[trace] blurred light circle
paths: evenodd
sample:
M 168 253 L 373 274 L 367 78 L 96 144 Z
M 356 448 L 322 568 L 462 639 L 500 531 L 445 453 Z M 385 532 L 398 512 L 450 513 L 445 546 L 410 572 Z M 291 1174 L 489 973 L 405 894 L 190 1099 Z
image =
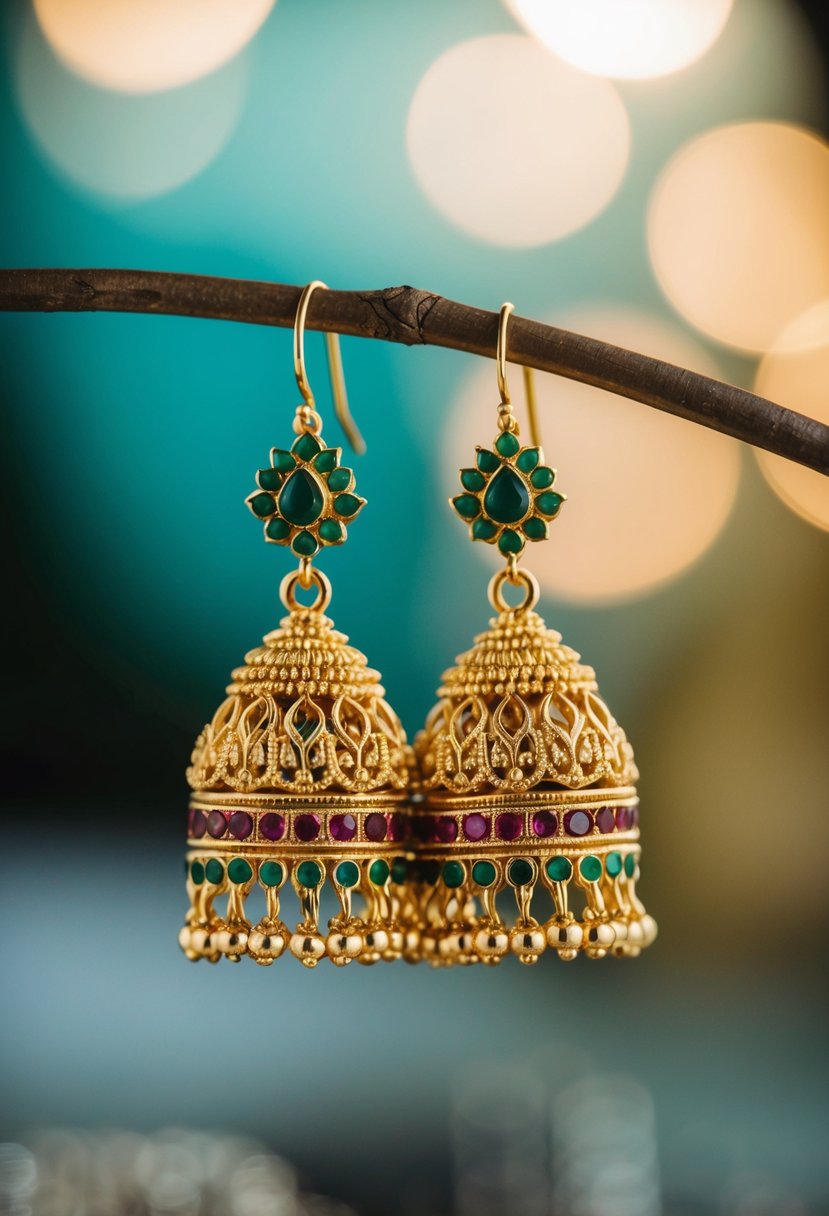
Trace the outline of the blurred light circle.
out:
M 701 557 L 718 536 L 732 509 L 739 483 L 740 455 L 737 442 L 703 427 L 592 387 L 562 378 L 537 374 L 540 425 L 546 458 L 558 471 L 555 487 L 569 496 L 545 543 L 527 544 L 523 563 L 536 574 L 545 590 L 559 599 L 583 603 L 608 603 L 636 597 L 674 578 Z M 621 308 L 598 307 L 557 317 L 553 323 L 714 377 L 719 370 L 701 346 L 666 321 Z M 496 433 L 497 390 L 491 362 L 470 375 L 450 416 L 446 450 L 448 492 L 457 493 L 457 466 L 474 462 L 474 444 L 488 445 Z M 492 546 L 475 542 L 474 551 L 493 566 L 503 562 Z M 520 399 L 520 369 L 509 369 L 514 401 Z M 529 442 L 526 425 L 522 422 L 522 441 Z
M 133 93 L 165 90 L 195 80 L 228 62 L 250 41 L 270 12 L 276 0 L 33 0 L 40 26 L 53 51 L 68 68 L 91 83 L 110 89 Z
M 543 44 L 577 68 L 597 75 L 624 78 L 643 78 L 661 76 L 684 68 L 704 54 L 715 41 L 724 28 L 734 0 L 576 0 L 505 0 L 506 6 L 524 27 Z
M 648 238 L 651 261 L 660 285 L 677 312 L 698 328 L 723 343 L 751 351 L 765 351 L 791 319 L 829 295 L 829 144 L 815 135 L 791 124 L 757 122 L 723 126 L 693 139 L 668 163 L 654 189 L 649 206 Z
M 202 171 L 219 152 L 236 126 L 245 96 L 248 76 L 246 63 L 240 58 L 206 79 L 167 93 L 136 96 L 100 91 L 63 69 L 50 53 L 35 22 L 24 23 L 16 66 L 16 90 L 20 108 L 28 129 L 51 163 L 66 177 L 91 191 L 127 199 L 141 199 L 169 192 Z
M 484 241 L 508 247 L 530 247 L 554 241 L 584 226 L 607 206 L 622 181 L 629 157 L 630 133 L 627 112 L 613 84 L 577 71 L 522 35 L 491 35 L 456 44 L 438 58 L 421 78 L 410 106 L 407 129 L 408 154 L 419 185 L 435 207 L 458 227 Z
M 763 358 L 756 376 L 755 391 L 764 397 L 829 425 L 829 298 L 794 321 L 781 335 L 779 340 Z M 829 531 L 829 478 L 771 453 L 757 450 L 756 455 L 761 468 L 770 485 L 785 503 L 810 523 Z

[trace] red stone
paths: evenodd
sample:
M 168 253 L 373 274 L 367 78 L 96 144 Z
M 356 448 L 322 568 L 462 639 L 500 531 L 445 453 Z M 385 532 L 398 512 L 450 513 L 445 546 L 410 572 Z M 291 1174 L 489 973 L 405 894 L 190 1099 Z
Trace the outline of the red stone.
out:
M 364 824 L 364 832 L 366 839 L 375 842 L 379 842 L 386 839 L 387 831 L 387 823 L 385 815 L 381 813 L 371 813 L 366 818 Z
M 546 810 L 539 810 L 533 815 L 532 822 L 532 829 L 534 834 L 539 837 L 549 837 L 556 834 L 558 826 L 558 819 L 556 813 Z
M 447 816 L 441 816 L 436 819 L 434 826 L 434 830 L 436 838 L 439 843 L 447 844 L 452 843 L 457 839 L 458 833 L 458 826 L 457 822 L 453 817 Z
M 356 834 L 356 818 L 351 814 L 337 814 L 330 817 L 329 824 L 329 831 L 332 838 L 337 841 L 342 842 L 347 842 L 352 840 Z
M 490 823 L 487 817 L 479 813 L 469 813 L 463 817 L 463 829 L 466 839 L 475 842 L 485 839 L 490 835 Z
M 596 813 L 595 819 L 598 830 L 603 834 L 609 834 L 614 831 L 615 823 L 614 810 L 610 807 L 602 807 Z
M 280 814 L 272 812 L 268 812 L 262 816 L 259 822 L 259 828 L 261 836 L 270 841 L 278 841 L 284 836 L 285 830 L 285 818 Z
M 210 812 L 207 818 L 207 830 L 211 837 L 218 839 L 225 835 L 227 828 L 227 821 L 224 813 L 217 810 Z
M 593 824 L 592 815 L 587 811 L 580 809 L 567 812 L 564 817 L 564 826 L 565 832 L 569 835 L 578 837 L 587 835 L 591 832 Z
M 496 834 L 501 840 L 512 841 L 517 839 L 523 834 L 523 815 L 512 812 L 504 812 L 497 816 L 495 826 Z
M 191 837 L 198 839 L 205 835 L 207 828 L 207 818 L 201 809 L 193 809 L 191 818 L 190 831 Z
M 237 811 L 230 816 L 229 825 L 230 832 L 235 838 L 240 840 L 247 839 L 251 834 L 253 830 L 253 818 L 249 813 L 242 811 Z
M 294 821 L 294 829 L 296 837 L 299 841 L 307 843 L 316 839 L 319 834 L 320 828 L 320 819 L 318 815 L 314 814 L 299 814 Z

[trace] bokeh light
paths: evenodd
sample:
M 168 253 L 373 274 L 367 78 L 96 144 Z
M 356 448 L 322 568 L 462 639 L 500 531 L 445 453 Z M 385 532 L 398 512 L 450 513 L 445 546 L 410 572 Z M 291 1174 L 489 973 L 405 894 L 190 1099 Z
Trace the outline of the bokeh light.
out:
M 73 76 L 53 57 L 34 20 L 23 23 L 16 65 L 16 95 L 26 125 L 50 163 L 71 181 L 94 192 L 126 199 L 146 198 L 168 192 L 195 176 L 217 155 L 236 126 L 245 97 L 248 73 L 244 60 L 239 58 L 204 80 L 167 93 L 136 96 L 104 92 Z
M 793 321 L 762 360 L 756 376 L 755 389 L 758 394 L 829 425 L 829 298 Z M 783 458 L 757 449 L 756 454 L 761 468 L 769 483 L 787 505 L 811 523 L 829 531 L 829 478 Z
M 629 157 L 630 133 L 626 110 L 613 84 L 579 72 L 552 55 L 532 39 L 521 35 L 493 35 L 462 42 L 450 48 L 432 64 L 419 83 L 408 114 L 407 141 L 410 160 L 420 186 L 434 206 L 457 226 L 481 240 L 508 247 L 529 247 L 551 242 L 583 227 L 606 207 L 621 183 Z
M 540 376 L 538 386 L 539 416 L 546 458 L 558 469 L 557 486 L 569 497 L 546 543 L 528 546 L 523 563 L 537 575 L 544 589 L 558 599 L 584 603 L 608 603 L 640 595 L 678 575 L 707 551 L 727 520 L 736 496 L 740 470 L 739 447 L 733 440 L 691 423 L 592 387 L 553 376 Z M 716 377 L 717 365 L 695 341 L 664 320 L 621 308 L 597 307 L 557 317 L 554 323 Z M 450 419 L 445 446 L 447 492 L 455 493 L 458 462 L 469 462 L 476 443 L 487 444 L 495 432 L 497 394 L 492 366 L 475 369 L 463 386 Z M 479 556 L 496 566 L 502 562 L 491 546 L 475 544 Z M 520 373 L 512 368 L 513 396 L 519 397 Z
M 54 52 L 68 68 L 93 84 L 133 94 L 163 90 L 191 82 L 228 62 L 250 41 L 272 9 L 276 0 L 34 0 L 34 9 L 43 32 Z
M 652 265 L 664 293 L 685 319 L 720 342 L 749 351 L 765 351 L 792 319 L 829 294 L 829 144 L 805 129 L 784 123 L 756 122 L 724 126 L 708 132 L 687 143 L 667 165 L 653 191 L 648 214 L 648 239 Z
M 505 0 L 507 7 L 528 31 L 566 61 L 587 72 L 618 78 L 644 78 L 666 75 L 685 67 L 703 55 L 719 36 L 730 14 L 733 0 L 582 0 L 575 4 L 567 0 Z

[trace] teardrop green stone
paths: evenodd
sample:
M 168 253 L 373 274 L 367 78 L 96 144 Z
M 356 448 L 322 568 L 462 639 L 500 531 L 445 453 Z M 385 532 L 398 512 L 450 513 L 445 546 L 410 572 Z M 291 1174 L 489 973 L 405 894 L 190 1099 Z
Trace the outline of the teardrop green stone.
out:
M 282 517 L 290 523 L 297 526 L 306 526 L 314 522 L 320 515 L 323 507 L 323 495 L 319 484 L 310 472 L 304 468 L 297 468 L 286 481 L 279 495 L 278 504 Z
M 489 517 L 498 523 L 507 524 L 516 523 L 527 514 L 530 503 L 528 490 L 522 479 L 511 467 L 503 466 L 493 478 L 487 489 L 484 500 L 484 510 Z

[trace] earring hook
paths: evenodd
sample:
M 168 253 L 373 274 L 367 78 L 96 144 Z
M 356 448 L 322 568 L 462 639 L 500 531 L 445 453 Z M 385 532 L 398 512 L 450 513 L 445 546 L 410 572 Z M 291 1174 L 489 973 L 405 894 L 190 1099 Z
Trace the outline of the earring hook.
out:
M 325 337 L 329 375 L 336 416 L 353 450 L 358 454 L 366 452 L 366 445 L 349 409 L 340 347 L 339 336 L 333 332 L 326 332 Z M 327 284 L 319 280 L 313 280 L 305 286 L 299 299 L 293 333 L 293 350 L 294 370 L 297 384 L 308 411 L 315 411 L 315 401 L 307 376 L 304 352 L 304 337 L 306 320 L 311 297 L 317 288 L 328 290 Z
M 496 376 L 501 403 L 499 413 L 504 429 L 512 429 L 510 423 L 514 418 L 506 373 L 509 318 L 514 311 L 514 305 L 510 302 L 505 302 L 500 308 L 496 353 Z M 524 365 L 522 368 L 531 440 L 535 446 L 542 446 L 538 420 L 534 373 L 531 367 Z

